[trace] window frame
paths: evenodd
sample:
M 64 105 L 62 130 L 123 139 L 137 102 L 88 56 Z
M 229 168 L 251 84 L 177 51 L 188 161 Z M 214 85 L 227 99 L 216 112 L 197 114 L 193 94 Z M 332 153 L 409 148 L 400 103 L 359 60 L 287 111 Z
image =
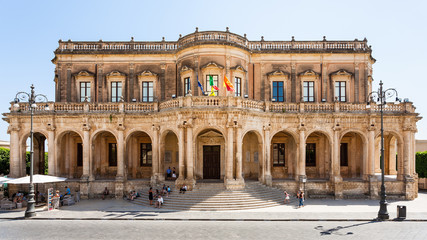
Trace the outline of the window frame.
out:
M 123 95 L 123 85 L 122 81 L 111 81 L 110 84 L 110 94 L 111 92 L 110 101 L 113 102 L 120 102 L 121 98 Z M 118 96 L 118 89 L 120 89 L 120 96 Z M 116 90 L 114 91 L 113 92 L 113 87 Z M 113 93 L 116 94 L 114 97 Z M 120 85 L 120 86 L 117 85 L 121 84 Z
M 151 166 L 152 166 L 152 159 L 153 154 L 152 147 L 152 143 L 140 143 L 140 157 L 139 155 L 140 161 L 139 160 L 140 164 L 141 167 L 146 166 L 144 167 Z M 144 159 L 145 155 L 147 157 Z M 149 158 L 150 156 L 151 158 Z
M 153 81 L 142 81 L 141 84 L 141 101 L 144 102 L 153 102 L 154 100 L 154 85 Z M 144 95 L 146 88 L 147 90 L 147 96 Z M 151 90 L 152 95 L 150 97 L 150 88 Z M 150 85 L 151 83 L 151 87 Z
M 88 102 L 92 101 L 91 100 L 91 82 L 89 81 L 80 81 L 79 84 L 79 90 L 80 98 L 80 102 L 85 102 L 86 97 L 88 97 Z M 85 95 L 82 95 L 83 90 L 84 88 Z M 84 87 L 82 86 L 85 85 Z
M 211 88 L 210 83 L 209 76 L 212 76 L 213 78 L 214 85 L 218 87 L 219 89 L 218 83 L 219 75 L 213 75 L 207 74 L 206 77 L 206 89 L 205 87 L 207 94 L 208 92 L 208 96 L 211 92 Z M 215 96 L 219 96 L 218 95 L 219 90 L 214 90 L 215 94 Z M 216 76 L 216 80 L 215 78 Z
M 342 102 L 346 102 L 347 100 L 346 96 L 346 92 L 347 88 L 346 89 L 347 83 L 346 81 L 335 81 L 334 88 L 334 97 L 338 100 L 336 101 Z M 337 87 L 338 89 L 338 94 L 337 91 Z M 345 86 L 342 86 L 343 85 Z M 342 89 L 343 88 L 345 89 Z
M 303 98 L 304 102 L 315 102 L 315 81 L 303 81 Z M 310 93 L 310 89 L 312 89 L 312 96 Z
M 191 90 L 191 78 L 189 77 L 185 77 L 184 80 L 184 96 L 187 95 L 189 90 Z
M 108 166 L 111 167 L 117 167 L 117 143 L 108 143 Z
M 306 167 L 316 167 L 316 143 L 306 143 L 306 162 Z M 312 151 L 312 153 L 308 152 L 311 151 Z
M 274 103 L 275 102 L 283 102 L 285 101 L 284 92 L 285 92 L 284 85 L 284 81 L 272 81 L 272 99 L 275 99 Z M 280 88 L 281 90 L 281 97 L 280 94 Z M 281 87 L 280 85 L 281 83 Z M 278 85 L 280 86 L 277 86 Z
M 273 143 L 272 146 L 272 154 L 273 166 L 285 166 L 286 162 L 286 144 L 284 143 Z M 275 153 L 275 148 L 277 147 L 277 157 Z M 280 152 L 281 153 L 280 149 L 283 149 L 283 153 L 281 156 Z M 283 157 L 282 162 L 280 158 L 280 157 L 282 156 Z
M 238 97 L 242 96 L 241 91 L 241 77 L 239 77 L 235 76 L 234 78 L 234 82 L 235 96 Z

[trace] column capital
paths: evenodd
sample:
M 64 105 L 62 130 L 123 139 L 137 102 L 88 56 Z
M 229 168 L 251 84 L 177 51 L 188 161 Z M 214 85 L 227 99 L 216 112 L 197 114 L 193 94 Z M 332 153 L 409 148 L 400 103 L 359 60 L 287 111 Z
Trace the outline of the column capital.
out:
M 83 131 L 90 131 L 91 130 L 91 126 L 88 124 L 83 124 L 83 128 L 82 126 Z
M 50 131 L 54 131 L 56 129 L 54 125 L 50 123 L 47 125 L 47 130 Z
M 7 130 L 7 132 L 9 135 L 11 131 L 19 131 L 20 129 L 20 127 L 16 124 L 13 124 L 9 125 L 9 126 Z
M 375 125 L 370 125 L 372 126 L 368 126 L 367 129 L 369 131 L 375 131 L 376 129 Z
M 308 130 L 307 129 L 302 123 L 302 125 L 298 127 L 299 132 L 303 132 Z
M 343 130 L 342 129 L 342 127 L 338 125 L 339 126 L 336 126 L 332 127 L 332 130 L 336 132 Z
M 117 130 L 120 131 L 124 131 L 126 128 L 122 125 L 121 124 L 117 126 Z
M 271 130 L 271 126 L 269 125 L 265 125 L 267 126 L 263 126 L 263 130 L 266 131 L 270 131 Z
M 155 131 L 160 131 L 160 126 L 158 125 L 153 124 L 152 126 L 152 130 Z

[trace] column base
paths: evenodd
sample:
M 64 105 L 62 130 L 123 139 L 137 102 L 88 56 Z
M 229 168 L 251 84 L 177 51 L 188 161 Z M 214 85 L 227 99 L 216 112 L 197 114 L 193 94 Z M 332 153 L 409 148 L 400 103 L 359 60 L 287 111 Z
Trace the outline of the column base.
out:
M 369 186 L 370 198 L 373 199 L 379 199 L 379 195 L 378 180 L 377 176 L 373 175 L 370 175 L 369 178 Z
M 412 178 L 414 177 L 407 175 L 409 176 L 405 176 L 405 199 L 408 200 L 413 200 L 417 197 L 417 193 L 418 183 L 415 178 Z
M 245 188 L 245 183 L 243 178 L 239 178 L 241 179 L 226 179 L 224 182 L 225 188 L 228 190 L 241 190 Z
M 188 191 L 189 191 L 193 190 L 195 185 L 196 185 L 196 180 L 192 178 L 190 179 L 185 179 L 184 184 L 187 185 Z
M 151 184 L 150 182 L 151 186 L 157 185 L 159 182 L 157 178 L 157 176 L 151 176 L 151 181 L 150 179 Z
M 343 199 L 343 190 L 342 177 L 340 176 L 334 176 L 332 180 L 334 188 L 334 197 L 336 200 L 341 199 Z
M 80 192 L 80 199 L 88 199 L 89 197 L 89 191 L 90 187 L 89 186 L 89 180 L 88 182 L 89 177 L 87 175 L 87 178 L 81 178 L 79 186 Z
M 116 199 L 122 199 L 124 195 L 124 184 L 123 180 L 116 180 L 115 185 L 115 195 Z
M 271 187 L 272 185 L 272 176 L 270 175 L 266 175 L 264 178 L 264 184 Z

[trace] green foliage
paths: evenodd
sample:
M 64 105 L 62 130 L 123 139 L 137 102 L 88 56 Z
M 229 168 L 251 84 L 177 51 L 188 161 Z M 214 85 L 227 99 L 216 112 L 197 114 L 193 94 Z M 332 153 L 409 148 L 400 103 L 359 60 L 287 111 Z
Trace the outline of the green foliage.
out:
M 9 174 L 10 167 L 10 150 L 6 148 L 0 148 L 0 174 L 4 174 L 5 175 Z
M 416 171 L 418 174 L 420 178 L 426 178 L 427 176 L 427 151 L 423 152 L 417 152 L 416 155 Z

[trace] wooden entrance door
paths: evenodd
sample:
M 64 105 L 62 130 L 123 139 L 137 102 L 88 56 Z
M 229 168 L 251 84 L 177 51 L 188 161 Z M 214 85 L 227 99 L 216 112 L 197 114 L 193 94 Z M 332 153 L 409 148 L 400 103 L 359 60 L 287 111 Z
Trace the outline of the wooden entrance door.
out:
M 220 179 L 220 147 L 219 145 L 216 145 L 212 146 L 203 146 L 203 179 Z

